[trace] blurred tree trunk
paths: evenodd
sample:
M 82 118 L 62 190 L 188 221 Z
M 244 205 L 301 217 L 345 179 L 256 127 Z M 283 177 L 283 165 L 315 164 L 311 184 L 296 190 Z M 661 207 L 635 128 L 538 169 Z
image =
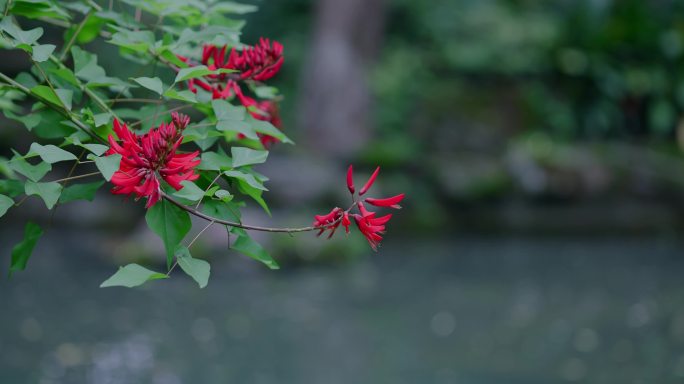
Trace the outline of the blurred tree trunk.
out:
M 305 66 L 300 102 L 299 121 L 304 130 L 305 138 L 303 144 L 315 151 L 343 157 L 351 154 L 363 146 L 369 136 L 371 101 L 370 91 L 367 79 L 368 72 L 380 48 L 383 32 L 385 8 L 383 0 L 318 0 L 311 46 Z

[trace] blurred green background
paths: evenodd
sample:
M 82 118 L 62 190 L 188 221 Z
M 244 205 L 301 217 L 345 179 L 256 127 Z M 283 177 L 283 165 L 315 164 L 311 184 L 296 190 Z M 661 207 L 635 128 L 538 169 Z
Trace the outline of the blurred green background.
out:
M 286 131 L 298 146 L 277 145 L 260 171 L 270 177 L 268 199 L 274 208 L 272 220 L 255 208 L 244 213 L 245 222 L 296 225 L 347 201 L 343 171 L 354 162 L 358 184 L 377 164 L 383 168 L 373 192 L 378 196 L 406 192 L 405 208 L 393 217 L 381 251 L 374 255 L 360 235 L 326 241 L 309 234 L 292 237 L 256 235 L 284 267 L 275 273 L 228 250 L 223 229 L 208 230 L 192 253 L 212 261 L 212 280 L 204 291 L 183 275 L 136 290 L 95 288 L 119 265 L 132 261 L 162 266 L 162 243 L 144 226 L 143 206 L 103 193 L 94 203 L 64 205 L 51 219 L 36 198 L 11 211 L 0 223 L 1 273 L 6 273 L 10 251 L 28 218 L 52 223 L 25 272 L 0 281 L 0 302 L 5 303 L 0 322 L 0 383 L 475 383 L 676 383 L 684 381 L 684 246 L 680 234 L 684 226 L 684 1 L 595 0 L 280 0 L 256 2 L 261 11 L 247 16 L 242 42 L 253 43 L 262 35 L 284 43 L 286 63 L 274 82 L 285 97 L 281 107 Z M 32 140 L 23 127 L 3 118 L 0 145 L 3 156 L 13 147 L 25 152 Z M 98 39 L 87 48 L 98 53 L 107 72 L 127 73 L 113 47 Z M 15 74 L 27 67 L 20 54 L 2 51 L 1 71 Z M 50 37 L 59 43 L 62 30 L 54 29 Z

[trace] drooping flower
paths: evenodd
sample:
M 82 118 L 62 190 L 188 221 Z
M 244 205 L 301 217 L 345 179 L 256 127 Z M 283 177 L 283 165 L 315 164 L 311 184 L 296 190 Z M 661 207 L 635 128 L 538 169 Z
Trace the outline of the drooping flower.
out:
M 370 244 L 372 249 L 376 252 L 379 244 L 383 240 L 382 236 L 385 232 L 385 224 L 389 221 L 392 216 L 391 214 L 386 215 L 379 218 L 375 218 L 375 213 L 370 213 L 366 216 L 357 214 L 353 215 L 358 228 Z
M 331 230 L 328 239 L 332 237 L 335 231 L 339 226 L 341 221 L 340 219 L 343 214 L 343 210 L 337 206 L 329 213 L 325 215 L 315 215 L 314 220 L 313 226 L 317 227 L 321 227 L 317 235 L 320 236 L 325 230 Z
M 176 190 L 182 189 L 181 182 L 185 180 L 192 181 L 196 180 L 199 176 L 193 169 L 201 162 L 198 158 L 199 151 L 188 153 L 178 153 L 178 148 L 183 140 L 182 131 L 188 126 L 189 118 L 185 115 L 173 113 L 171 123 L 162 123 L 159 127 L 151 129 L 147 134 L 138 135 L 130 130 L 125 123 L 114 120 L 114 131 L 121 144 L 113 136 L 109 135 L 110 148 L 105 155 L 118 154 L 122 156 L 119 167 L 112 177 L 111 182 L 115 185 L 112 189 L 112 193 L 116 194 L 135 195 L 137 199 L 147 197 L 146 209 L 152 206 L 161 199 L 161 189 L 160 178 L 165 181 Z

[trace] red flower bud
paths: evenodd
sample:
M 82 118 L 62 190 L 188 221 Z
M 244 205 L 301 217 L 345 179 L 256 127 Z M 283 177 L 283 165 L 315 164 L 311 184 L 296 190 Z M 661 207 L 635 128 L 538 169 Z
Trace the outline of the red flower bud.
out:
M 348 167 L 347 176 L 347 186 L 351 194 L 353 195 L 355 191 L 355 188 L 353 182 L 353 165 L 351 165 Z
M 379 165 L 362 188 L 359 193 L 359 195 L 364 195 L 373 184 L 379 172 L 380 169 Z

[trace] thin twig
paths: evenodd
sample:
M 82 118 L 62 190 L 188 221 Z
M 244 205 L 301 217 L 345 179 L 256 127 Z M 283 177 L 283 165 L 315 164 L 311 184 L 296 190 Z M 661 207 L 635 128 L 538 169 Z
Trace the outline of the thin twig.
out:
M 90 17 L 91 17 L 93 10 L 94 9 L 90 9 L 84 18 L 78 26 L 76 30 L 68 42 L 65 46 L 60 56 L 59 60 L 64 61 L 71 47 L 75 41 L 79 33 L 80 33 Z
M 187 248 L 189 249 L 202 234 L 211 226 L 216 222 L 212 221 L 211 221 L 190 241 L 186 247 Z M 178 259 L 176 256 L 176 259 L 173 264 L 169 269 L 166 275 L 167 275 L 168 277 L 178 264 Z
M 161 193 L 162 197 L 171 203 L 193 215 L 209 221 L 233 227 L 249 230 L 261 231 L 265 232 L 288 233 L 306 232 L 324 229 L 337 225 L 342 219 L 342 217 L 328 224 L 321 226 L 313 226 L 294 228 L 283 228 L 265 227 L 250 225 L 224 220 L 207 215 L 191 207 L 185 205 L 177 201 L 162 191 Z

